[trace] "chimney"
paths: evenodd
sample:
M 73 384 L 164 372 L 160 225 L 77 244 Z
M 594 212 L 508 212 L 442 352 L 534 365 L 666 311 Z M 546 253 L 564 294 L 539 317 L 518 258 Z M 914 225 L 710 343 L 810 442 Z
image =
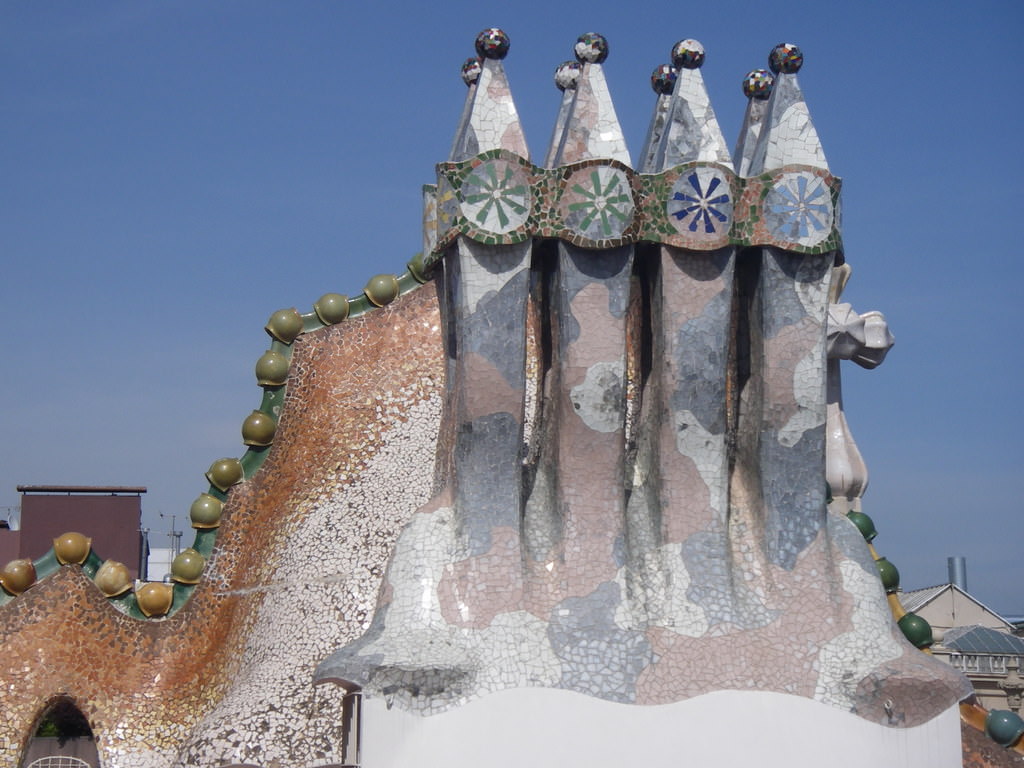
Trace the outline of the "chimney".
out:
M 967 593 L 966 568 L 966 558 L 962 556 L 947 557 L 949 583 L 953 584 L 963 591 Z

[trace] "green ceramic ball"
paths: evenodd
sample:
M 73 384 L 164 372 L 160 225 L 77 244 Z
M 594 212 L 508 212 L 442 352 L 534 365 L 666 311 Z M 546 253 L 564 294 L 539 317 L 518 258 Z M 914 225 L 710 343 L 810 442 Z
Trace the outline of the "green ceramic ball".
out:
M 289 345 L 303 331 L 303 321 L 299 312 L 294 308 L 279 310 L 272 314 L 266 325 L 265 329 L 271 337 Z
M 364 289 L 364 293 L 372 303 L 379 307 L 385 306 L 393 301 L 399 295 L 399 287 L 397 279 L 394 275 L 386 274 L 382 274 L 372 277 Z

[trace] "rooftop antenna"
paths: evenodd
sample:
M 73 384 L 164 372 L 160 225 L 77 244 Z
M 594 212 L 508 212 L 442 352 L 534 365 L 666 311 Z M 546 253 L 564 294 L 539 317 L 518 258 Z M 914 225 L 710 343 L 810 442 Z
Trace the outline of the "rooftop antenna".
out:
M 172 554 L 172 559 L 176 557 L 181 552 L 180 542 L 181 544 L 182 531 L 176 530 L 176 513 L 169 516 L 171 520 L 171 528 L 167 535 L 170 541 Z M 158 511 L 159 516 L 163 519 L 169 517 Z

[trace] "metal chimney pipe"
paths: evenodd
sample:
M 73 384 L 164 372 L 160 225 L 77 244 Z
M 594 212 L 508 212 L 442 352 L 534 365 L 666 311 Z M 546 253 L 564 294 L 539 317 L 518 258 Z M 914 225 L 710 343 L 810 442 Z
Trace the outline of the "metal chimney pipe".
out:
M 962 556 L 947 557 L 949 583 L 953 584 L 963 591 L 967 593 L 966 566 L 966 558 Z

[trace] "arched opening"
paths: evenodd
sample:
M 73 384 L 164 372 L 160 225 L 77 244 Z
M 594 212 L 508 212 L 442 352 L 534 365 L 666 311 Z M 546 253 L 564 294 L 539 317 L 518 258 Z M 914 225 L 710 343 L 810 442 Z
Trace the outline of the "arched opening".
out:
M 99 768 L 100 764 L 93 733 L 88 720 L 71 698 L 63 696 L 56 699 L 45 709 L 27 746 L 21 762 L 21 768 Z

